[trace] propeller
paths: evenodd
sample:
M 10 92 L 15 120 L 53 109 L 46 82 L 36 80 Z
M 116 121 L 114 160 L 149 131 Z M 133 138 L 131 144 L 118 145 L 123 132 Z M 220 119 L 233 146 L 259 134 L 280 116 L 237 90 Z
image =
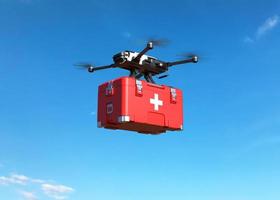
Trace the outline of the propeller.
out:
M 167 46 L 170 42 L 171 41 L 165 38 L 154 38 L 152 37 L 150 38 L 146 41 L 151 42 L 152 42 L 154 46 L 163 47 Z
M 95 71 L 94 66 L 92 64 L 88 63 L 77 63 L 79 64 L 74 64 L 74 66 L 76 66 L 80 68 L 81 69 L 87 69 L 89 73 L 90 72 L 91 73 Z
M 208 62 L 210 60 L 217 59 L 217 57 L 212 55 L 211 52 L 204 53 L 206 52 L 204 51 L 197 51 L 193 52 L 189 52 L 185 53 L 184 52 L 180 54 L 176 55 L 180 58 L 185 59 L 190 59 L 194 57 L 195 56 L 197 57 L 199 62 L 203 61 L 204 62 Z
M 180 58 L 181 57 L 184 59 L 192 59 L 194 63 L 196 63 L 202 58 L 196 53 L 191 53 L 193 52 L 189 53 L 184 53 L 180 54 Z

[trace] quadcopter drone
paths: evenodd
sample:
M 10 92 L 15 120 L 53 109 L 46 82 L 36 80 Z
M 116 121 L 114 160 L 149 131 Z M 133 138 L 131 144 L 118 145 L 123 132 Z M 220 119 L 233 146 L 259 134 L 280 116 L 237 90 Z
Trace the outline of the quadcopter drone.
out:
M 110 65 L 96 67 L 91 64 L 85 63 L 87 64 L 76 64 L 76 66 L 80 66 L 86 68 L 91 73 L 100 70 L 111 68 L 115 68 L 118 67 L 130 71 L 130 77 L 134 77 L 137 79 L 144 77 L 146 81 L 151 83 L 155 83 L 153 76 L 159 75 L 167 71 L 171 66 L 183 64 L 188 63 L 198 63 L 198 56 L 194 55 L 188 55 L 188 58 L 182 60 L 171 62 L 167 62 L 159 60 L 154 57 L 145 54 L 154 47 L 154 43 L 158 43 L 155 41 L 149 41 L 144 49 L 140 52 L 135 52 L 126 50 L 121 52 L 114 55 L 113 58 L 114 63 Z M 158 77 L 159 79 L 167 77 L 169 75 L 163 75 Z

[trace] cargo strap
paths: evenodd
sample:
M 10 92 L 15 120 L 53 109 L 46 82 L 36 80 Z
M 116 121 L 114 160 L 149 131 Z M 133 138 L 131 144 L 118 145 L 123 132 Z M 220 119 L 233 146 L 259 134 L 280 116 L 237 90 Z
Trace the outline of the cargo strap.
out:
M 113 88 L 113 82 L 111 81 L 109 82 L 108 83 L 108 84 L 106 88 L 106 96 L 108 96 L 113 95 L 113 91 L 114 93 Z
M 171 103 L 176 103 L 177 101 L 177 96 L 176 89 L 174 88 L 170 88 L 170 91 Z
M 140 80 L 136 80 L 136 95 L 138 96 L 142 96 L 143 94 L 143 88 L 142 81 Z

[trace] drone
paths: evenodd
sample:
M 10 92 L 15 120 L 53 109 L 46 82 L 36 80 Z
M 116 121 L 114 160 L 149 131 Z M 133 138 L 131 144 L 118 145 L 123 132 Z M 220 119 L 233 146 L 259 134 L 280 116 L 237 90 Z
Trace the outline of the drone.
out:
M 113 64 L 102 66 L 98 66 L 96 67 L 91 64 L 85 63 L 75 65 L 80 67 L 87 68 L 88 72 L 92 73 L 96 71 L 105 69 L 114 68 L 118 67 L 129 71 L 130 72 L 129 76 L 138 79 L 144 77 L 146 81 L 151 83 L 155 83 L 153 76 L 158 76 L 159 80 L 166 77 L 169 75 L 160 75 L 168 71 L 169 67 L 182 64 L 189 63 L 198 63 L 198 55 L 190 55 L 185 59 L 171 62 L 167 62 L 163 61 L 151 56 L 145 54 L 149 51 L 153 49 L 158 42 L 156 41 L 148 41 L 146 47 L 140 52 L 136 52 L 127 50 L 118 53 L 113 56 Z

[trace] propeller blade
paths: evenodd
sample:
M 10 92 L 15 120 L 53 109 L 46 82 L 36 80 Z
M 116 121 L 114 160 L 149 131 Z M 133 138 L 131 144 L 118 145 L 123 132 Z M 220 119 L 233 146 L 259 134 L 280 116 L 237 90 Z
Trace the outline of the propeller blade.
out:
M 89 72 L 91 73 L 95 71 L 95 68 L 92 64 L 88 63 L 78 63 L 73 65 L 79 67 L 78 69 L 83 69 L 84 70 L 85 69 Z
M 194 57 L 195 55 L 198 59 L 200 63 L 202 61 L 204 62 L 209 60 L 210 58 L 211 60 L 215 57 L 211 56 L 209 56 L 209 52 L 208 51 L 206 56 L 205 57 L 205 53 L 200 51 L 199 52 L 195 51 L 197 52 L 190 52 L 186 53 L 178 54 L 178 57 L 184 59 L 190 59 Z
M 78 64 L 75 64 L 73 65 L 81 68 L 84 68 L 93 67 L 93 65 L 89 63 L 76 63 Z
M 161 38 L 150 36 L 142 38 L 136 38 L 132 40 L 133 43 L 139 46 L 142 46 L 147 44 L 148 42 L 152 42 L 154 46 L 160 47 L 164 47 L 168 45 L 169 45 L 170 41 L 170 40 L 165 38 Z
M 152 42 L 154 46 L 162 47 L 167 46 L 170 42 L 171 41 L 165 38 L 150 38 L 149 37 L 148 42 Z
M 195 56 L 199 57 L 198 56 L 198 54 L 197 53 L 189 52 L 187 53 L 183 53 L 179 55 L 181 58 L 186 59 L 191 58 Z
M 194 61 L 192 62 L 196 63 L 201 60 L 201 57 L 197 55 L 199 55 L 199 54 L 191 52 L 187 53 L 184 53 L 180 54 L 180 58 L 184 59 L 185 60 L 189 60 L 187 59 Z

